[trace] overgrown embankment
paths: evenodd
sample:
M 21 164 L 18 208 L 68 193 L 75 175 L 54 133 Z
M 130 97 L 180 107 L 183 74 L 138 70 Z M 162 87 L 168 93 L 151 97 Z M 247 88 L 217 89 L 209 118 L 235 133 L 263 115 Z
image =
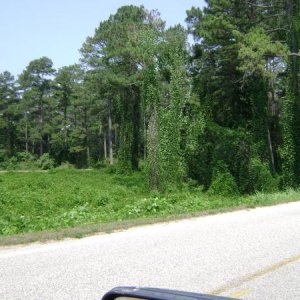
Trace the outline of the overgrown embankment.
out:
M 0 235 L 7 236 L 23 233 L 39 232 L 49 230 L 58 231 L 64 228 L 71 228 L 95 224 L 118 223 L 127 222 L 126 227 L 130 226 L 130 219 L 135 225 L 137 220 L 142 220 L 142 223 L 153 222 L 153 219 L 162 220 L 176 217 L 192 215 L 196 213 L 228 210 L 238 207 L 252 207 L 296 200 L 300 198 L 300 192 L 289 190 L 289 191 L 272 194 L 257 194 L 250 196 L 237 196 L 227 197 L 203 192 L 201 187 L 184 186 L 180 189 L 166 191 L 165 193 L 149 192 L 144 185 L 144 176 L 142 172 L 138 172 L 131 175 L 123 175 L 111 174 L 106 170 L 54 170 L 42 173 L 34 172 L 23 173 L 9 172 L 0 174 Z M 76 230 L 69 234 L 76 237 Z M 93 227 L 93 232 L 97 230 Z

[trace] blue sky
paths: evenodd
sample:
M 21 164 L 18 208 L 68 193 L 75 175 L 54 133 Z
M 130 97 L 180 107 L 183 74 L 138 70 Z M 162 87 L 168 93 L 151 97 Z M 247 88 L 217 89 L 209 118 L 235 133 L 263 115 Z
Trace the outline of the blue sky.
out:
M 61 0 L 1 0 L 0 21 L 0 72 L 7 70 L 14 75 L 20 74 L 30 61 L 45 56 L 49 57 L 53 61 L 55 69 L 78 62 L 80 55 L 78 51 L 85 40 L 87 36 L 92 36 L 95 29 L 101 21 L 105 20 L 121 6 L 131 4 L 139 6 L 144 5 L 146 9 L 157 9 L 161 14 L 161 18 L 167 22 L 167 27 L 180 23 L 184 25 L 184 20 L 186 16 L 186 10 L 193 6 L 200 7 L 204 6 L 204 0 L 178 0 L 175 2 L 168 0 L 145 0 L 141 1 L 137 0 Z

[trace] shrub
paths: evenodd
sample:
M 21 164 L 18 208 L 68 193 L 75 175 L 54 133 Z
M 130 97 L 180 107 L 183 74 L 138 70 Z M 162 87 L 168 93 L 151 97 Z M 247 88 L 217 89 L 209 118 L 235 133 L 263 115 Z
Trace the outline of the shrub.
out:
M 17 154 L 17 158 L 19 162 L 32 162 L 36 159 L 35 158 L 31 153 L 27 152 L 20 152 L 18 153 Z
M 95 197 L 92 197 L 90 200 L 91 204 L 97 207 L 99 207 L 107 205 L 111 200 L 111 203 L 114 199 L 108 194 L 101 194 L 103 195 L 99 195 Z
M 17 169 L 17 165 L 18 161 L 16 157 L 14 156 L 12 156 L 12 157 L 4 161 L 2 165 L 4 169 L 9 170 L 13 170 Z
M 63 169 L 61 170 L 68 169 L 75 169 L 75 166 L 72 164 L 68 162 L 62 162 L 60 166 L 57 167 L 57 169 Z
M 8 159 L 7 159 L 2 163 L 2 167 L 7 170 L 33 170 L 37 169 L 37 166 L 35 158 L 31 153 L 27 152 L 20 152 L 15 155 L 17 156 L 13 156 Z
M 129 205 L 125 207 L 126 211 L 129 216 L 138 217 L 144 217 L 154 215 L 164 211 L 171 211 L 173 207 L 172 208 L 172 204 L 169 203 L 166 198 L 152 197 L 150 198 L 146 198 L 142 199 L 138 202 L 133 205 Z
M 1 164 L 5 161 L 6 157 L 6 151 L 4 149 L 0 149 L 0 164 Z
M 227 196 L 232 196 L 237 195 L 239 194 L 238 187 L 233 176 L 231 174 L 226 166 L 223 162 L 219 162 L 219 163 L 213 172 L 213 179 L 211 184 L 208 190 L 208 193 L 212 195 Z
M 106 169 L 105 170 L 106 173 L 109 174 L 113 174 L 117 173 L 117 169 L 115 165 L 108 165 Z
M 95 161 L 94 161 L 92 165 L 90 166 L 96 169 L 101 169 L 106 167 L 108 165 L 104 162 L 106 161 L 101 160 Z
M 53 168 L 54 166 L 54 160 L 50 157 L 49 153 L 44 153 L 38 160 L 37 162 L 40 169 L 44 170 L 48 170 Z
M 31 153 L 27 152 L 19 152 L 17 155 L 18 160 L 18 164 L 16 165 L 16 169 L 23 170 L 34 170 L 38 168 L 37 165 L 36 158 Z
M 278 179 L 273 177 L 270 171 L 268 166 L 260 161 L 259 159 L 255 158 L 251 159 L 249 169 L 249 187 L 250 191 L 255 192 L 266 192 L 266 193 L 279 191 L 278 190 Z

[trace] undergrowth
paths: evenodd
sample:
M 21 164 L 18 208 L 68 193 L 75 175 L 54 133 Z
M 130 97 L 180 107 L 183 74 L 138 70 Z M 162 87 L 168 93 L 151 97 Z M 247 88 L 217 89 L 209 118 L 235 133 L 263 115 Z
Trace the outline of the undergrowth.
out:
M 141 171 L 130 175 L 124 175 L 110 174 L 104 170 L 92 170 L 54 169 L 48 172 L 42 173 L 33 172 L 25 173 L 8 172 L 0 174 L 0 235 L 8 235 L 79 226 L 89 224 L 94 224 L 126 220 L 170 216 L 229 208 L 241 206 L 252 207 L 260 205 L 268 205 L 280 202 L 299 199 L 300 192 L 291 190 L 284 192 L 268 195 L 260 193 L 250 196 L 244 197 L 236 195 L 231 197 L 204 193 L 200 187 L 190 185 L 177 190 L 170 190 L 164 193 L 154 192 L 149 192 L 144 185 L 145 180 Z

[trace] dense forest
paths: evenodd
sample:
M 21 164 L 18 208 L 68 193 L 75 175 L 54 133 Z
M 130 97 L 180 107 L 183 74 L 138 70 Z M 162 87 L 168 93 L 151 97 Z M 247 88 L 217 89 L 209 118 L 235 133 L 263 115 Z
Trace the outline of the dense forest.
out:
M 300 186 L 300 97 L 299 82 L 300 4 L 298 0 L 206 0 L 206 6 L 202 9 L 194 7 L 187 11 L 187 31 L 183 26 L 166 27 L 158 12 L 135 6 L 124 6 L 99 25 L 92 36 L 88 37 L 82 46 L 80 63 L 54 70 L 51 58 L 44 57 L 31 61 L 17 78 L 7 71 L 0 73 L 0 164 L 3 169 L 22 163 L 37 161 L 45 168 L 49 165 L 71 164 L 81 168 L 106 166 L 115 172 L 122 173 L 143 170 L 149 188 L 161 190 L 184 183 L 203 186 L 204 190 L 224 189 L 228 193 L 244 194 Z M 189 46 L 189 37 L 195 41 Z

